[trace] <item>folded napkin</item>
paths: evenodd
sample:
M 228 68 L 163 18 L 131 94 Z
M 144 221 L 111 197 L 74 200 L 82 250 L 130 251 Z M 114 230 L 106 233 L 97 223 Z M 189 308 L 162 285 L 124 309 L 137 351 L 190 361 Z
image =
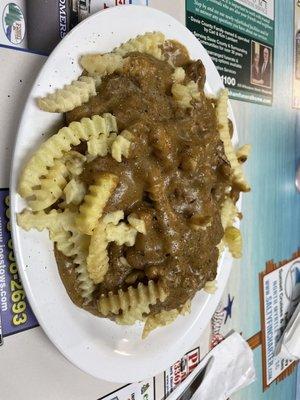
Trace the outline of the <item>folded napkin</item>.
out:
M 168 398 L 168 400 L 226 400 L 235 392 L 251 383 L 255 380 L 255 372 L 253 358 L 253 353 L 248 344 L 238 333 L 234 332 L 214 348 L 201 362 L 191 374 Z M 204 376 L 199 383 L 200 375 Z M 198 382 L 199 386 L 195 386 Z

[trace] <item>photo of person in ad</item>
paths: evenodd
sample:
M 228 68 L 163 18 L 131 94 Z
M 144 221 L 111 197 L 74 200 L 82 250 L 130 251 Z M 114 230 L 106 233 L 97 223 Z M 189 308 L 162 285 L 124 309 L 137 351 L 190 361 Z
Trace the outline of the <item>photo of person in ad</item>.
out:
M 260 57 L 259 53 L 254 53 L 253 62 L 251 68 L 251 83 L 256 84 L 260 84 L 261 80 L 260 78 L 261 76 L 259 62 L 260 64 Z
M 251 84 L 259 86 L 262 86 L 270 88 L 271 87 L 272 79 L 272 49 L 266 46 L 252 40 L 251 59 L 252 60 L 251 67 Z

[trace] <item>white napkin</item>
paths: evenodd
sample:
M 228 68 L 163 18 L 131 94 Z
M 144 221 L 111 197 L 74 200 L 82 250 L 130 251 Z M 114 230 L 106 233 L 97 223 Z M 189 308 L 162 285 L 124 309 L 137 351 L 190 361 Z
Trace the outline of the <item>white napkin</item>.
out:
M 203 380 L 199 387 L 189 400 L 226 400 L 235 392 L 251 383 L 255 380 L 255 372 L 253 358 L 253 353 L 248 344 L 238 333 L 234 332 L 212 350 L 203 360 L 192 373 L 168 398 L 168 400 L 176 400 L 186 390 L 197 374 L 201 370 L 209 363 Z
M 275 355 L 279 356 L 279 357 L 291 360 L 296 360 L 300 359 L 300 303 L 299 303 L 288 324 L 276 347 L 275 351 Z

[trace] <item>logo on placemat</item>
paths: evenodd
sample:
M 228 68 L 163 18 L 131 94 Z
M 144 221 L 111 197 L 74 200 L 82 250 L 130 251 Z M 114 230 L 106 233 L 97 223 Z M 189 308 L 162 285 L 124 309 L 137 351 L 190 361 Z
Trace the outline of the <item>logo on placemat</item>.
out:
M 232 309 L 234 298 L 233 296 L 232 299 L 229 293 L 228 295 L 227 304 L 224 308 L 225 313 L 225 319 L 224 323 L 225 325 L 229 317 L 231 320 L 232 314 Z
M 285 294 L 288 299 L 292 302 L 298 303 L 300 299 L 300 261 L 296 260 L 290 267 L 285 279 L 284 286 Z
M 17 4 L 13 3 L 8 3 L 4 9 L 2 17 L 2 22 L 4 31 L 7 38 L 11 43 L 15 44 L 19 44 L 23 41 L 25 34 L 25 22 L 23 13 L 21 9 Z

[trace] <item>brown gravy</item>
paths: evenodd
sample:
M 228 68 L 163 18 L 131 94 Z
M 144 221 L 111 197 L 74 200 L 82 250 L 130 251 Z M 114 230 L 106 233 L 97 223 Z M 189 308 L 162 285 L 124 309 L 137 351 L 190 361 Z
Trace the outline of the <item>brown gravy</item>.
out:
M 218 245 L 223 235 L 220 217 L 220 210 L 229 182 L 229 167 L 218 132 L 214 101 L 204 95 L 205 71 L 202 61 L 191 61 L 181 45 L 169 41 L 168 55 L 177 54 L 172 59 L 174 64 L 183 66 L 186 72 L 186 81 L 193 80 L 197 82 L 201 93 L 200 101 L 192 102 L 192 108 L 184 110 L 178 107 L 171 93 L 173 67 L 168 63 L 140 53 L 130 53 L 126 60 L 124 72 L 108 76 L 103 80 L 98 94 L 87 103 L 66 114 L 67 123 L 97 114 L 109 112 L 116 116 L 119 130 L 128 129 L 134 136 L 132 151 L 129 158 L 119 163 L 110 156 L 100 157 L 86 165 L 80 179 L 91 185 L 100 171 L 109 171 L 119 176 L 119 185 L 109 201 L 105 211 L 124 210 L 125 216 L 133 212 L 145 221 L 147 235 L 138 234 L 134 247 L 119 246 L 114 243 L 109 244 L 109 269 L 103 281 L 94 293 L 94 305 L 84 306 L 77 290 L 74 269 L 65 267 L 66 259 L 56 251 L 61 278 L 73 302 L 89 311 L 97 314 L 96 301 L 100 294 L 128 287 L 138 276 L 138 281 L 161 280 L 170 293 L 164 303 L 153 307 L 152 312 L 177 308 L 193 297 L 195 293 L 216 276 L 218 257 Z M 126 257 L 128 266 L 120 261 L 120 257 Z

